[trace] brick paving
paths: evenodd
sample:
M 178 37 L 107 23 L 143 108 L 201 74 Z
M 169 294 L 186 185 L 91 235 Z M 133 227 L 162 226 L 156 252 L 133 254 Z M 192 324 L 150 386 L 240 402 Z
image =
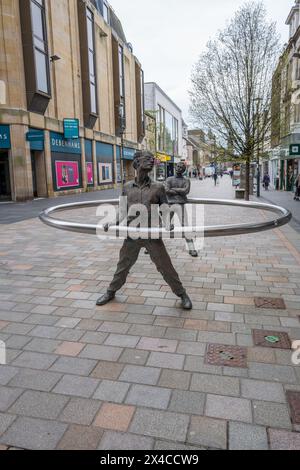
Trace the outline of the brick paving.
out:
M 292 350 L 254 344 L 252 331 L 260 330 L 273 337 L 285 332 L 291 342 L 300 339 L 300 267 L 299 234 L 290 226 L 262 234 L 213 239 L 207 239 L 198 259 L 189 258 L 181 241 L 170 241 L 168 248 L 182 279 L 194 302 L 194 310 L 184 313 L 179 307 L 176 299 L 146 255 L 142 253 L 126 284 L 113 303 L 102 308 L 95 307 L 95 300 L 107 287 L 115 270 L 120 245 L 119 241 L 100 241 L 93 237 L 52 230 L 30 216 L 30 204 L 23 218 L 16 207 L 0 227 L 0 339 L 7 345 L 7 365 L 0 366 L 0 451 L 11 448 L 34 449 L 172 449 L 177 450 L 216 449 L 300 449 L 300 428 L 288 397 L 300 397 L 300 367 L 291 363 Z M 206 222 L 211 224 L 262 219 L 261 212 L 212 207 L 206 209 Z M 247 359 L 245 367 L 230 367 L 230 360 L 219 365 L 207 363 L 206 354 L 209 345 L 221 345 L 233 351 L 244 351 Z M 229 179 L 224 177 L 217 189 L 210 180 L 193 183 L 193 196 L 231 198 L 232 194 Z M 258 297 L 283 300 L 286 308 L 257 308 L 254 300 Z M 67 215 L 77 220 L 95 220 L 94 214 L 89 210 Z

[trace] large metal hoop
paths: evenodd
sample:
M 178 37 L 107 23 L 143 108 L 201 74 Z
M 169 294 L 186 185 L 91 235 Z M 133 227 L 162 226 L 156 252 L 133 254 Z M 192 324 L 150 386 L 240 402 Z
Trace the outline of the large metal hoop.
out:
M 240 207 L 258 209 L 274 213 L 280 216 L 270 221 L 255 223 L 224 225 L 201 227 L 182 227 L 179 229 L 175 229 L 174 233 L 178 232 L 183 233 L 199 232 L 202 236 L 207 237 L 233 236 L 238 235 L 256 233 L 277 228 L 287 224 L 291 220 L 292 216 L 291 212 L 282 207 L 263 203 L 239 201 L 210 199 L 197 199 L 193 198 L 188 200 L 188 204 L 217 205 Z M 39 217 L 42 222 L 51 227 L 62 230 L 73 232 L 95 235 L 102 229 L 101 225 L 76 223 L 62 220 L 52 217 L 55 213 L 91 207 L 96 207 L 107 204 L 114 205 L 119 205 L 119 199 L 102 200 L 61 205 L 49 208 L 42 212 Z M 109 231 L 116 232 L 117 230 L 120 235 L 125 234 L 136 233 L 137 229 L 132 227 L 122 226 L 111 226 Z M 139 229 L 139 233 L 158 234 L 156 233 L 166 234 L 171 233 L 163 228 L 147 228 L 143 229 Z

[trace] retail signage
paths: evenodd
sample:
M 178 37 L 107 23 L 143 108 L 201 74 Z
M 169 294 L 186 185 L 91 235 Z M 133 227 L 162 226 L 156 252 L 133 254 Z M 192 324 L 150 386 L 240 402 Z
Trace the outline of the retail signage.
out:
M 79 137 L 79 120 L 77 119 L 64 119 L 64 138 L 67 139 L 78 139 Z
M 123 158 L 126 160 L 133 160 L 134 158 L 134 156 L 136 152 L 136 150 L 131 148 L 126 148 L 126 146 L 123 150 Z
M 79 166 L 78 162 L 68 161 L 55 161 L 56 178 L 57 184 L 57 188 L 60 189 L 78 187 L 80 186 L 79 173 Z
M 172 157 L 171 156 L 159 153 L 158 154 L 157 152 L 156 157 L 161 163 L 169 162 L 172 161 Z
M 87 164 L 86 162 L 87 176 L 87 184 L 89 185 L 93 185 L 94 183 L 93 167 L 93 163 L 92 162 L 88 162 Z
M 29 130 L 26 135 L 26 140 L 29 142 L 44 141 L 44 132 L 40 130 Z
M 81 144 L 80 139 L 65 139 L 63 135 L 58 133 L 53 132 L 52 131 L 50 135 L 51 147 L 51 151 L 54 153 L 62 153 L 81 154 Z
M 290 145 L 290 156 L 299 156 L 300 154 L 300 144 L 294 144 Z
M 10 149 L 11 147 L 10 130 L 8 125 L 0 125 L 0 148 L 3 149 Z

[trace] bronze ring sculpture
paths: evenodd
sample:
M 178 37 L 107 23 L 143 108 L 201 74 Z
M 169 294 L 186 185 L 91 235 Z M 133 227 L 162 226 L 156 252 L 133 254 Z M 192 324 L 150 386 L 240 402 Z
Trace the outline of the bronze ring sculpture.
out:
M 208 237 L 233 236 L 238 235 L 256 233 L 281 227 L 289 223 L 292 217 L 291 211 L 281 207 L 269 204 L 253 202 L 226 200 L 189 198 L 188 204 L 220 205 L 249 208 L 267 211 L 280 215 L 274 220 L 258 223 L 253 223 L 211 226 L 203 227 L 184 227 L 176 228 L 171 233 L 181 232 L 201 232 L 201 236 Z M 119 199 L 102 200 L 78 203 L 66 204 L 49 208 L 42 212 L 39 217 L 42 222 L 51 227 L 62 230 L 73 232 L 96 235 L 101 226 L 93 224 L 85 224 L 66 221 L 54 218 L 52 215 L 58 212 L 94 207 L 101 205 L 113 205 L 117 206 L 119 203 Z M 110 230 L 128 234 L 138 231 L 135 227 L 119 226 L 111 226 Z M 144 229 L 139 229 L 139 232 L 156 233 L 169 233 L 165 228 L 146 228 Z

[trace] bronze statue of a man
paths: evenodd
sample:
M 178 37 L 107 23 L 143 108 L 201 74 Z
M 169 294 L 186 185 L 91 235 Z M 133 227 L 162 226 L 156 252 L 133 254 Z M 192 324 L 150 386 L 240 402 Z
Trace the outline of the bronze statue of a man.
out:
M 169 256 L 162 239 L 136 239 L 126 238 L 120 253 L 120 258 L 115 275 L 106 293 L 97 302 L 97 306 L 103 306 L 115 298 L 115 294 L 125 283 L 130 270 L 136 262 L 138 258 L 141 248 L 146 248 L 150 255 L 151 259 L 154 263 L 166 282 L 170 287 L 175 295 L 181 298 L 181 304 L 183 309 L 188 310 L 192 310 L 192 303 L 182 284 Z M 137 204 L 142 204 L 146 207 L 148 214 L 148 227 L 150 227 L 151 217 L 151 208 L 155 205 L 161 206 L 168 203 L 165 188 L 162 184 L 154 182 L 150 179 L 149 174 L 153 169 L 154 165 L 154 157 L 152 153 L 145 151 L 138 151 L 135 155 L 133 164 L 137 174 L 136 179 L 124 185 L 123 196 L 127 197 L 127 209 Z M 106 226 L 107 231 L 110 226 Z
M 190 192 L 191 188 L 191 184 L 189 179 L 184 177 L 184 174 L 186 170 L 186 166 L 184 162 L 181 162 L 176 165 L 176 175 L 167 179 L 165 184 L 166 188 L 166 192 L 169 204 L 175 207 L 175 205 L 179 206 L 181 210 L 178 215 L 183 225 L 188 225 L 187 215 L 187 211 L 185 209 L 185 205 L 188 201 L 187 197 Z M 193 257 L 198 257 L 198 253 L 194 246 L 194 241 L 186 238 L 186 241 L 189 253 Z

